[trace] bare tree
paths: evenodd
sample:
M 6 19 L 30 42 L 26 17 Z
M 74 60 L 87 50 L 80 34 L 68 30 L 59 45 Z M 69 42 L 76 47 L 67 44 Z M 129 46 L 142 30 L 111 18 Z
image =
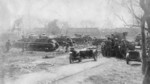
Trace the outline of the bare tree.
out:
M 146 53 L 146 42 L 145 30 L 149 32 L 147 33 L 150 33 L 150 0 L 125 0 L 128 1 L 128 5 L 127 3 L 126 7 L 129 11 L 129 13 L 133 16 L 134 16 L 135 19 L 137 23 L 136 26 L 139 26 L 141 28 L 142 42 L 142 72 L 144 76 L 143 83 L 144 84 L 149 84 L 150 82 L 150 60 L 148 60 L 149 56 L 148 57 Z M 142 11 L 140 15 L 136 15 L 138 14 L 136 13 L 134 8 L 136 7 L 140 7 L 138 8 L 142 10 Z M 124 17 L 118 16 L 117 16 L 118 18 L 126 24 L 127 24 L 123 18 Z M 150 43 L 147 44 L 148 45 L 150 45 Z M 149 55 L 150 55 L 150 53 L 148 54 Z
M 127 5 L 127 9 L 129 10 L 129 14 L 130 13 L 133 15 L 137 22 L 137 27 L 138 25 L 141 29 L 142 41 L 142 73 L 144 74 L 145 73 L 146 61 L 146 47 L 145 44 L 146 46 L 145 34 L 145 30 L 143 29 L 147 29 L 145 27 L 145 20 L 143 19 L 144 13 L 142 16 L 138 16 L 135 12 L 134 6 L 135 6 L 133 3 L 133 1 L 131 0 L 129 0 L 129 5 Z M 139 1 L 140 0 L 135 0 L 137 3 L 141 3 L 141 0 Z M 136 6 L 140 7 L 140 5 L 141 4 L 137 5 Z
M 115 15 L 118 19 L 124 23 L 124 26 L 130 26 L 131 27 L 131 25 L 129 25 L 126 21 L 123 16 L 116 14 Z
M 145 41 L 145 34 L 144 30 L 145 28 L 145 24 L 147 24 L 148 29 L 147 29 L 150 34 L 150 9 L 149 11 L 150 7 L 150 0 L 140 0 L 140 6 L 142 9 L 144 13 L 141 19 L 141 28 L 142 32 L 141 30 L 142 38 L 143 49 L 141 50 L 143 50 L 142 54 L 143 52 L 142 57 L 143 62 L 142 65 L 142 71 L 144 75 L 143 84 L 149 84 L 150 82 L 150 63 L 149 62 L 150 60 L 147 60 L 146 54 Z
M 120 5 L 123 6 L 125 9 L 126 7 L 126 9 L 133 18 L 132 17 L 133 22 L 130 22 L 130 24 L 126 21 L 126 17 L 125 19 L 124 17 L 120 15 L 115 13 L 116 17 L 125 24 L 123 25 L 126 26 L 130 28 L 135 27 L 140 27 L 140 25 L 139 25 L 141 21 L 141 17 L 143 13 L 141 12 L 139 13 L 141 14 L 136 14 L 137 11 L 134 10 L 138 9 L 138 11 L 142 11 L 141 10 L 141 9 L 139 5 L 139 0 L 133 0 L 135 1 L 131 0 L 123 0 L 118 4 L 122 4 Z

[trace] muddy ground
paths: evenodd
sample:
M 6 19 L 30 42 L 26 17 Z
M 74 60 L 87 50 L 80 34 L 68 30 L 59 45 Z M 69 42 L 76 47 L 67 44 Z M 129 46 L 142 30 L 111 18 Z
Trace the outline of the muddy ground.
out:
M 1 53 L 1 65 L 4 69 L 1 69 L 1 82 L 0 84 L 141 84 L 142 80 L 141 67 L 141 63 L 139 62 L 131 62 L 128 66 L 125 61 L 126 60 L 123 60 L 115 58 L 106 58 L 99 54 L 98 61 L 94 61 L 93 59 L 86 59 L 84 60 L 80 63 L 69 64 L 69 60 L 68 59 L 69 53 L 64 53 L 64 51 L 58 50 L 60 51 L 52 52 L 30 52 L 30 51 L 22 53 L 18 49 L 14 49 L 7 53 Z M 43 57 L 48 56 L 48 59 Z

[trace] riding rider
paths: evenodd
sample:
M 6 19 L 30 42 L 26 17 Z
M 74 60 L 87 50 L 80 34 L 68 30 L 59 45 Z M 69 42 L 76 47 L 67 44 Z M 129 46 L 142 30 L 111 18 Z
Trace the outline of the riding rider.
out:
M 70 52 L 72 52 L 72 56 L 74 57 L 78 56 L 77 53 L 77 52 L 74 48 L 70 48 Z

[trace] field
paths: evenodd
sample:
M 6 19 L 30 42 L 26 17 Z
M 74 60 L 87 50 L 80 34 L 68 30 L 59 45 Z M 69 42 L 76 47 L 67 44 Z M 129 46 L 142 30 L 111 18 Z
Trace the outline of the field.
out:
M 68 59 L 69 53 L 65 53 L 63 52 L 65 51 L 61 50 L 54 52 L 30 52 L 30 51 L 22 53 L 21 51 L 17 49 L 13 49 L 8 53 L 1 53 L 1 65 L 4 69 L 1 69 L 1 84 L 141 84 L 142 80 L 141 67 L 141 63 L 139 62 L 131 62 L 128 66 L 125 61 L 126 60 L 123 60 L 115 58 L 108 58 L 104 57 L 100 54 L 99 53 L 98 61 L 93 61 L 93 59 L 86 59 L 82 61 L 84 62 L 79 63 L 69 64 L 69 60 Z M 44 58 L 46 56 L 49 58 Z

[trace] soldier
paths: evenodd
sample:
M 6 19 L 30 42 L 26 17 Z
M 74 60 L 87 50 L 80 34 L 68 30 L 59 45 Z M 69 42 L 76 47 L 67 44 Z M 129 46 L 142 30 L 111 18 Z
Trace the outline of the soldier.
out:
M 65 45 L 66 47 L 65 48 L 65 52 L 68 52 L 69 48 L 69 43 L 68 42 L 64 43 L 67 45 Z
M 120 50 L 122 57 L 125 57 L 127 52 L 127 48 L 126 41 L 123 39 L 121 42 L 120 46 Z
M 8 40 L 5 45 L 6 49 L 6 52 L 9 52 L 11 45 L 10 40 Z
M 55 39 L 54 41 L 56 50 L 58 48 L 59 48 L 60 45 L 59 44 Z
M 114 50 L 116 49 L 114 49 L 115 43 L 115 38 L 113 36 L 111 39 L 111 56 L 115 56 Z
M 106 56 L 111 56 L 111 40 L 109 36 L 106 42 Z
M 52 40 L 51 38 L 50 43 L 54 45 L 53 46 L 56 50 L 59 46 L 59 45 L 57 41 L 53 39 Z
M 111 39 L 114 40 L 115 38 L 114 34 L 111 34 Z
M 62 41 L 62 48 L 64 49 L 66 46 L 66 41 Z
M 67 40 L 65 41 L 63 41 L 64 46 L 65 50 L 65 52 L 68 52 L 69 46 L 69 44 Z
M 65 44 L 66 48 L 65 46 L 65 52 L 68 52 L 69 47 L 71 46 L 72 47 L 73 46 L 73 42 L 72 39 L 68 38 L 67 37 Z
M 119 55 L 119 43 L 118 38 L 115 38 L 114 51 L 116 57 L 120 56 Z
M 68 44 L 69 42 L 69 46 L 73 46 L 73 42 L 72 39 L 68 38 L 67 39 Z
M 104 41 L 101 43 L 101 47 L 102 55 L 105 56 L 106 56 L 106 54 L 105 51 L 106 53 L 105 47 L 106 45 Z
M 76 57 L 77 56 L 77 52 L 74 48 L 70 48 L 70 52 L 72 52 L 73 57 Z

